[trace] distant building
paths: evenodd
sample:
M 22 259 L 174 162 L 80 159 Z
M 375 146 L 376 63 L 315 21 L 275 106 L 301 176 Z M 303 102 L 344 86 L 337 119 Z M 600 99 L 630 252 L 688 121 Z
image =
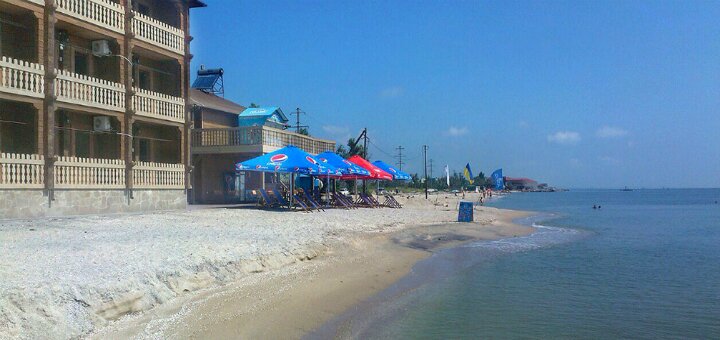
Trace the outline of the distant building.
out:
M 192 106 L 193 126 L 191 133 L 191 183 L 192 187 L 190 200 L 191 204 L 217 204 L 242 202 L 251 199 L 248 191 L 259 188 L 271 181 L 270 177 L 258 172 L 235 172 L 236 163 L 273 151 L 288 145 L 294 145 L 314 154 L 335 149 L 335 141 L 319 139 L 286 130 L 288 119 L 279 107 L 246 108 L 215 94 L 224 92 L 219 89 L 209 90 L 213 88 L 211 81 L 205 79 L 194 83 L 189 96 L 189 101 Z M 198 78 L 205 77 L 210 70 L 200 70 Z M 203 89 L 195 88 L 196 84 Z M 216 72 L 222 74 L 222 69 Z
M 538 189 L 538 182 L 534 180 L 527 178 L 520 178 L 504 177 L 505 185 L 508 190 L 530 191 Z

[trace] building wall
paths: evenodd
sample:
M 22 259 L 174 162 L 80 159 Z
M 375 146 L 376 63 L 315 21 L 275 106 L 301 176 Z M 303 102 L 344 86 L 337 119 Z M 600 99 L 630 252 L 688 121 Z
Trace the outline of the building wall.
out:
M 93 214 L 113 213 L 146 212 L 160 210 L 185 209 L 186 205 L 185 190 L 134 190 L 134 198 L 128 201 L 124 190 L 55 190 L 55 200 L 48 206 L 48 198 L 44 196 L 42 190 L 0 190 L 0 215 L 0 219 L 11 218 L 28 218 Z
M 237 154 L 215 154 L 195 156 L 195 168 L 193 171 L 193 188 L 194 202 L 208 204 L 230 203 L 239 202 L 238 198 L 232 196 L 232 194 L 227 192 L 227 188 L 225 174 L 235 174 L 235 163 L 259 156 L 260 154 L 239 153 Z M 261 181 L 262 175 L 256 172 L 245 172 L 245 189 L 256 189 L 262 187 Z

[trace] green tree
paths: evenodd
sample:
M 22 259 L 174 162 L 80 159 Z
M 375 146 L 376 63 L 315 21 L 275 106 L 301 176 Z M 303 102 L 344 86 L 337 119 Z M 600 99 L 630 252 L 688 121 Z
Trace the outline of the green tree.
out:
M 259 108 L 259 105 L 255 103 L 250 103 L 249 108 Z
M 300 128 L 298 132 L 299 134 L 307 136 L 310 136 L 309 132 L 307 128 Z

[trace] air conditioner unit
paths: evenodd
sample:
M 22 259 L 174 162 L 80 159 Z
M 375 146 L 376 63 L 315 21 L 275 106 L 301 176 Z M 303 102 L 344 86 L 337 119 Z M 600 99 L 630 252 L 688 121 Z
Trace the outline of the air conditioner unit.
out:
M 97 132 L 102 132 L 111 131 L 112 129 L 111 123 L 110 121 L 110 117 L 104 116 L 97 116 L 93 118 L 93 130 Z
M 111 54 L 111 52 L 108 40 L 95 40 L 91 42 L 93 55 L 102 56 L 107 56 Z

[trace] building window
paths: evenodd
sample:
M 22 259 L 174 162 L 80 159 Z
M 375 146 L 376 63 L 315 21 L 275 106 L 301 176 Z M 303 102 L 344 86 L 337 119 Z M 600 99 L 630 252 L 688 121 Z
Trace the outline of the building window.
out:
M 74 56 L 74 72 L 78 74 L 86 75 L 86 76 L 90 75 L 89 70 L 89 59 L 87 54 L 79 51 L 75 51 Z

